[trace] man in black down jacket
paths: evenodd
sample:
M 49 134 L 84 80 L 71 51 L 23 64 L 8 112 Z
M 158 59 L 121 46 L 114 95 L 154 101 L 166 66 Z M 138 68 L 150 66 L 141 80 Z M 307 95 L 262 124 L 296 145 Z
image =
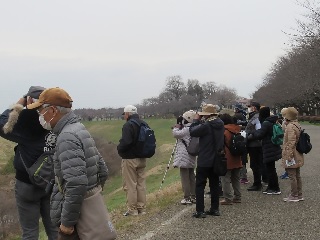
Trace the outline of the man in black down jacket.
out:
M 276 122 L 278 118 L 276 115 L 270 116 L 270 107 L 262 107 L 259 112 L 259 119 L 262 124 L 261 128 L 255 131 L 248 136 L 248 139 L 252 140 L 255 139 L 262 139 L 263 163 L 265 164 L 268 178 L 268 186 L 263 193 L 270 195 L 277 195 L 282 194 L 279 187 L 278 178 L 275 166 L 275 162 L 282 158 L 282 151 L 280 145 L 276 145 L 272 143 L 271 139 L 273 134 L 273 126 Z
M 39 117 L 36 110 L 32 110 L 24 109 L 25 106 L 38 100 L 40 93 L 45 89 L 42 87 L 32 86 L 24 97 L 20 98 L 18 102 L 9 109 L 5 110 L 0 117 L 0 133 L 1 137 L 16 143 L 14 161 L 14 166 L 16 173 L 15 196 L 18 209 L 20 223 L 22 231 L 22 239 L 39 239 L 39 218 L 41 217 L 49 240 L 56 240 L 58 236 L 58 229 L 51 223 L 50 214 L 50 194 L 48 194 L 42 189 L 38 188 L 31 183 L 26 168 L 31 166 L 41 154 L 54 148 L 56 141 L 56 136 L 50 131 L 43 129 L 39 122 Z
M 223 149 L 224 143 L 224 124 L 217 116 L 216 106 L 210 104 L 202 106 L 202 112 L 198 112 L 195 116 L 193 123 L 191 125 L 189 130 L 192 137 L 199 137 L 199 145 L 200 149 L 197 161 L 196 178 L 196 211 L 193 215 L 193 217 L 200 218 L 204 218 L 209 215 L 219 216 L 219 176 L 214 173 L 214 163 L 217 152 L 219 149 Z M 211 207 L 209 211 L 204 212 L 204 189 L 208 178 L 209 180 L 209 184 L 211 195 Z M 204 122 L 199 121 L 204 115 Z
M 144 122 L 139 118 L 136 107 L 132 105 L 127 105 L 124 109 L 124 119 L 127 122 L 123 125 L 122 132 L 122 136 L 117 147 L 118 153 L 122 158 L 122 166 L 123 188 L 126 193 L 127 203 L 127 211 L 122 215 L 127 216 L 135 216 L 139 214 L 146 214 L 146 185 L 145 181 L 146 179 L 145 172 L 146 162 L 146 158 L 141 158 L 137 157 L 137 153 L 138 154 L 136 145 L 138 137 L 139 131 L 139 126 L 128 120 L 133 119 L 140 123 L 140 122 Z

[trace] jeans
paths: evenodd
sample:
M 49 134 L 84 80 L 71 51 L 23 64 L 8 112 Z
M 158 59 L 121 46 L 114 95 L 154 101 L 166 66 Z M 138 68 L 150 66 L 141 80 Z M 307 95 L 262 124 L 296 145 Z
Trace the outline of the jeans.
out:
M 211 210 L 218 210 L 219 208 L 219 176 L 215 175 L 212 167 L 197 167 L 196 172 L 196 211 L 199 212 L 204 212 L 204 191 L 207 181 L 208 178 L 209 180 L 209 184 L 211 195 Z
M 20 224 L 22 229 L 22 240 L 34 240 L 39 238 L 39 220 L 41 215 L 44 227 L 49 240 L 56 240 L 58 236 L 58 228 L 51 223 L 50 214 L 50 194 L 46 194 L 44 190 L 38 188 L 31 184 L 29 184 L 16 180 L 15 189 L 16 205 L 17 203 Z

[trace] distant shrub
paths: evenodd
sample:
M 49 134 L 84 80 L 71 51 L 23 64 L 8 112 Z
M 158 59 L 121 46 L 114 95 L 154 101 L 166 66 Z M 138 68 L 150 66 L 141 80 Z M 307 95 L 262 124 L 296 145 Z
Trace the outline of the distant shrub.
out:
M 117 145 L 111 142 L 109 142 L 105 139 L 101 138 L 94 138 L 97 147 L 100 153 L 104 159 L 108 168 L 110 176 L 117 175 L 120 173 L 122 159 L 121 158 L 118 154 L 117 149 Z

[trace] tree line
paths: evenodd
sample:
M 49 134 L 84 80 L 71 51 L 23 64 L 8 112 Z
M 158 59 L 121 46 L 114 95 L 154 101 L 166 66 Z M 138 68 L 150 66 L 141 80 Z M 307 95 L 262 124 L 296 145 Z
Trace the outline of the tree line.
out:
M 167 118 L 177 116 L 185 111 L 192 109 L 195 110 L 199 109 L 204 102 L 218 105 L 221 107 L 230 107 L 236 103 L 240 97 L 237 95 L 237 91 L 233 88 L 229 88 L 223 85 L 218 85 L 213 81 L 204 83 L 200 83 L 198 79 L 188 79 L 185 84 L 183 78 L 179 75 L 168 76 L 165 82 L 165 86 L 158 96 L 142 100 L 142 103 L 136 104 L 139 114 L 146 118 L 154 116 L 163 118 Z M 74 112 L 85 120 L 99 119 L 103 120 L 120 119 L 123 112 L 123 108 L 103 108 L 101 109 L 76 109 Z
M 273 108 L 278 109 L 285 107 L 292 106 L 297 108 L 301 114 L 304 113 L 308 115 L 315 115 L 319 114 L 320 100 L 320 39 L 320 5 L 318 1 L 305 1 L 299 5 L 307 9 L 307 13 L 302 21 L 297 20 L 297 28 L 295 34 L 289 34 L 290 38 L 289 45 L 290 46 L 285 55 L 280 57 L 272 66 L 270 70 L 265 76 L 262 83 L 258 86 L 256 91 L 253 94 L 253 99 Z

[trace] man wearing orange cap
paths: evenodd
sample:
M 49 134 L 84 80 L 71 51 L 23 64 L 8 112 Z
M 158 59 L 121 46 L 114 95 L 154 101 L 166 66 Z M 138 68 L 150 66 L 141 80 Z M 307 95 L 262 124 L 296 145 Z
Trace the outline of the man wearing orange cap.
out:
M 79 119 L 71 109 L 72 105 L 72 100 L 68 93 L 60 88 L 49 88 L 42 92 L 38 101 L 32 104 L 28 105 L 28 109 L 37 109 L 39 116 L 39 121 L 44 129 L 51 130 L 57 135 L 56 150 L 54 157 L 54 168 L 56 180 L 51 197 L 50 213 L 52 222 L 60 228 L 59 235 L 60 239 L 65 239 L 64 235 L 74 235 L 76 239 L 83 239 L 78 225 L 78 221 L 81 217 L 82 207 L 87 197 L 92 196 L 100 195 L 101 189 L 107 178 L 107 168 L 103 159 L 96 147 L 94 141 Z M 93 234 L 98 239 L 105 239 L 105 235 L 101 234 L 112 223 L 107 221 L 103 224 L 98 224 L 86 234 Z M 95 219 L 99 221 L 98 215 Z

